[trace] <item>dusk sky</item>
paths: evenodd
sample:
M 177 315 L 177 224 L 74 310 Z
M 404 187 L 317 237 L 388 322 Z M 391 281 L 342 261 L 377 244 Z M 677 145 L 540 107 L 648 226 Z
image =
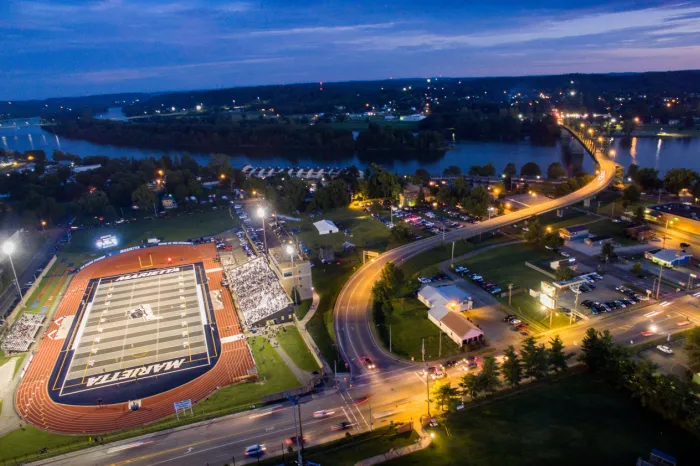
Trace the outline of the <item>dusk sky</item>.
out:
M 476 1 L 308 0 L 220 1 L 212 0 L 131 0 L 75 1 L 7 0 L 0 3 L 0 98 L 23 99 L 133 91 L 159 91 L 214 88 L 264 84 L 438 76 L 488 76 L 691 69 L 700 69 L 700 2 L 607 1 L 529 0 Z

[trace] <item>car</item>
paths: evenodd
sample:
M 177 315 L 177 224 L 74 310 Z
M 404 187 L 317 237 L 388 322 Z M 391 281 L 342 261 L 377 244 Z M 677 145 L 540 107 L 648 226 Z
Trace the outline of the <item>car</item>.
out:
M 590 300 L 587 299 L 587 300 L 582 301 L 581 304 L 583 306 L 590 309 L 594 304 L 594 302 Z
M 559 251 L 560 255 L 567 258 L 570 257 L 570 254 L 564 251 Z
M 297 436 L 293 436 L 285 439 L 285 444 L 288 445 L 296 445 L 297 443 Z M 306 438 L 304 437 L 300 437 L 299 440 L 299 445 L 303 447 L 306 440 Z
M 527 323 L 521 322 L 515 326 L 515 329 L 519 331 L 527 329 L 528 325 Z
M 503 321 L 506 322 L 510 322 L 511 319 L 514 319 L 518 316 L 511 314 L 503 318 Z
M 437 368 L 433 366 L 429 366 L 429 367 L 424 368 L 422 372 L 424 376 L 430 374 L 434 373 L 437 369 Z
M 336 424 L 334 424 L 330 427 L 332 431 L 335 431 L 344 430 L 349 428 L 353 425 L 349 422 L 343 421 L 343 422 Z
M 434 418 L 434 417 L 430 419 L 429 425 L 432 427 L 437 427 L 439 424 L 437 418 Z
M 263 454 L 266 449 L 267 448 L 263 445 L 262 445 L 257 444 L 246 447 L 245 452 L 245 456 L 251 456 L 258 457 Z
M 323 418 L 331 416 L 334 414 L 334 411 L 332 411 L 320 410 L 313 413 L 314 418 Z
M 692 246 L 689 243 L 681 242 L 680 245 L 681 248 L 689 248 Z
M 510 324 L 515 326 L 522 323 L 522 321 L 520 319 L 516 318 L 509 322 Z
M 370 358 L 362 358 L 362 364 L 364 364 L 365 368 L 368 369 L 376 369 L 377 367 L 374 363 Z
M 444 368 L 449 368 L 454 367 L 457 363 L 458 362 L 453 360 L 449 360 L 442 364 L 443 369 Z
M 354 401 L 354 405 L 357 406 L 358 406 L 368 401 L 370 397 L 371 396 L 366 395 L 355 399 Z
M 647 337 L 654 335 L 654 332 L 650 331 L 646 330 L 648 331 L 642 331 L 641 334 L 642 336 Z
M 660 351 L 666 354 L 673 354 L 673 350 L 669 347 L 665 345 L 659 345 L 655 348 Z
M 431 378 L 434 380 L 446 377 L 447 375 L 444 371 L 440 370 L 437 371 L 431 374 Z

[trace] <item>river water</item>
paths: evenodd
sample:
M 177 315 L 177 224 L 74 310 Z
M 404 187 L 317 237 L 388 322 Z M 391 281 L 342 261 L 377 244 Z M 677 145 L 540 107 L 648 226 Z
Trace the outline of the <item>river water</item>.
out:
M 406 154 L 376 153 L 366 156 L 358 154 L 329 161 L 327 157 L 320 160 L 310 155 L 252 155 L 241 152 L 231 154 L 233 167 L 242 167 L 248 164 L 266 167 L 342 167 L 354 165 L 362 170 L 374 161 L 399 174 L 413 174 L 417 168 L 424 168 L 433 174 L 438 174 L 451 165 L 459 166 L 465 173 L 473 165 L 482 165 L 491 161 L 499 173 L 507 163 L 513 162 L 518 168 L 528 162 L 536 162 L 544 172 L 550 163 L 558 161 L 571 170 L 577 166 L 589 171 L 593 168 L 589 157 L 571 159 L 559 145 L 548 147 L 534 146 L 524 141 L 516 143 L 478 142 L 458 142 L 453 150 L 447 151 L 444 155 L 426 154 Z M 36 126 L 24 126 L 20 125 L 15 128 L 0 128 L 0 148 L 18 151 L 42 149 L 49 155 L 57 149 L 81 156 L 102 155 L 110 157 L 158 158 L 166 154 L 173 156 L 181 152 L 110 146 L 59 137 Z M 700 171 L 700 138 L 683 139 L 634 138 L 630 147 L 623 147 L 618 139 L 612 143 L 616 151 L 615 161 L 625 167 L 632 163 L 658 169 L 663 173 L 670 168 L 683 167 Z M 190 153 L 199 163 L 207 164 L 210 153 Z M 111 108 L 104 118 L 121 119 L 120 112 Z

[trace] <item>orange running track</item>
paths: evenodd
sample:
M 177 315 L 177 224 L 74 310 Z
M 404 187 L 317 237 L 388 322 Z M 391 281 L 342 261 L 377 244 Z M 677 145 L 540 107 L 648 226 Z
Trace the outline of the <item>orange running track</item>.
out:
M 55 363 L 59 358 L 64 341 L 43 337 L 16 392 L 15 401 L 16 410 L 24 420 L 42 429 L 68 434 L 103 433 L 142 426 L 174 413 L 173 402 L 190 399 L 193 403 L 202 399 L 221 387 L 251 378 L 248 371 L 255 366 L 245 339 L 221 344 L 221 354 L 213 368 L 196 379 L 162 393 L 143 399 L 140 410 L 131 411 L 125 403 L 97 406 L 79 406 L 56 403 L 49 397 L 48 382 Z M 223 309 L 215 311 L 219 338 L 241 334 L 241 328 L 229 293 L 220 286 L 224 272 L 213 270 L 220 269 L 221 264 L 213 260 L 216 255 L 216 247 L 212 243 L 200 245 L 169 245 L 134 250 L 96 262 L 76 274 L 69 286 L 54 316 L 54 320 L 63 316 L 75 315 L 89 281 L 94 278 L 131 273 L 147 269 L 203 262 L 210 290 L 222 290 Z M 146 264 L 150 264 L 149 253 L 153 259 L 153 266 L 145 269 L 140 268 L 138 257 Z M 46 333 L 59 327 L 53 320 Z M 172 257 L 172 264 L 167 261 L 168 257 Z

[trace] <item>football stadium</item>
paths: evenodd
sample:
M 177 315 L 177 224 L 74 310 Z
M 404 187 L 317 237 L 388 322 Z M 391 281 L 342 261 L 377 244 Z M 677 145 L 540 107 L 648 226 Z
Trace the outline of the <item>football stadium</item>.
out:
M 66 433 L 105 432 L 142 425 L 174 413 L 174 403 L 185 401 L 194 403 L 223 386 L 255 378 L 255 365 L 230 293 L 222 287 L 224 273 L 214 243 L 199 244 L 179 243 L 127 249 L 94 260 L 84 266 L 73 278 L 19 386 L 15 400 L 17 410 L 24 419 L 44 429 Z

